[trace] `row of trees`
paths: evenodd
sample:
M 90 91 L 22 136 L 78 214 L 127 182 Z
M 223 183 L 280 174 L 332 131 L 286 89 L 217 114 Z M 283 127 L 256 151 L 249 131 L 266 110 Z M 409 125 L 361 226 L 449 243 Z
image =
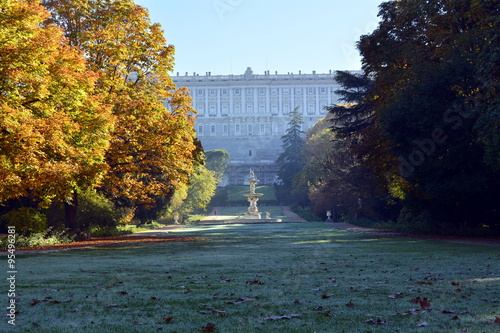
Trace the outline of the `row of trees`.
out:
M 77 214 L 79 193 L 96 191 L 113 202 L 116 207 L 145 210 L 157 204 L 158 198 L 170 198 L 174 192 L 185 187 L 194 171 L 199 169 L 203 162 L 203 154 L 193 128 L 195 110 L 191 107 L 191 98 L 185 88 L 176 88 L 168 73 L 173 69 L 174 47 L 167 44 L 160 26 L 151 23 L 146 9 L 129 0 L 0 0 L 0 202 L 4 211 L 21 206 L 48 209 L 49 225 L 64 205 L 65 226 L 75 232 L 79 229 Z
M 329 116 L 310 131 L 305 146 L 306 165 L 294 180 L 296 191 L 307 191 L 317 213 L 332 209 L 345 216 L 365 215 L 373 218 L 397 220 L 399 224 L 427 231 L 458 229 L 463 231 L 480 226 L 498 226 L 500 194 L 500 129 L 498 82 L 499 73 L 498 60 L 499 27 L 497 2 L 488 0 L 476 1 L 463 0 L 417 1 L 387 1 L 380 6 L 381 23 L 373 33 L 361 37 L 358 46 L 362 56 L 363 75 L 338 71 L 336 78 L 342 88 L 338 92 L 346 104 L 329 107 Z

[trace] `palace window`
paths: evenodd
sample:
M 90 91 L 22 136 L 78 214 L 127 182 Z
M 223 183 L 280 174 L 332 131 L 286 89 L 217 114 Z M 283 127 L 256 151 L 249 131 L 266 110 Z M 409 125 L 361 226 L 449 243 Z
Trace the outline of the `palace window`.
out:
M 209 115 L 212 116 L 216 116 L 217 114 L 216 107 L 215 105 L 211 105 L 210 108 L 210 110 Z
M 272 104 L 274 105 L 271 105 L 271 114 L 273 115 L 277 115 L 278 113 L 278 109 L 276 104 Z
M 240 93 L 240 89 L 236 88 L 235 90 L 234 88 L 234 93 L 235 95 L 239 95 Z

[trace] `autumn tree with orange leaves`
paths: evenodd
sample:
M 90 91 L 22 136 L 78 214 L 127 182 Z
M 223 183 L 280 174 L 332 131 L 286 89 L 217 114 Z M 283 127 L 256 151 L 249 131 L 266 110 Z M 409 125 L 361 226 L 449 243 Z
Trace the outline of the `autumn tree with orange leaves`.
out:
M 109 146 L 110 134 L 113 123 L 109 108 L 101 102 L 103 95 L 95 92 L 94 88 L 98 75 L 87 67 L 80 49 L 69 45 L 60 28 L 54 25 L 40 26 L 49 17 L 49 13 L 36 1 L 1 0 L 0 31 L 0 203 L 13 198 L 28 197 L 36 198 L 42 207 L 55 202 L 71 202 L 77 190 L 96 186 L 103 177 L 107 169 L 105 154 Z M 77 225 L 66 225 L 74 230 Z
M 151 23 L 146 9 L 134 4 L 132 0 L 63 0 L 59 1 L 21 0 L 1 0 L 0 30 L 0 199 L 2 203 L 11 198 L 34 197 L 44 206 L 59 202 L 65 202 L 66 226 L 74 231 L 78 230 L 77 217 L 78 192 L 87 188 L 97 188 L 119 206 L 133 207 L 153 205 L 158 196 L 168 197 L 173 190 L 186 183 L 195 165 L 201 162 L 201 148 L 195 137 L 193 125 L 195 112 L 191 105 L 191 98 L 185 88 L 177 89 L 167 72 L 172 71 L 174 47 L 167 44 L 160 26 Z
M 99 77 L 95 93 L 104 95 L 105 102 L 111 105 L 113 114 L 116 118 L 115 129 L 112 134 L 111 145 L 106 154 L 106 161 L 109 168 L 102 187 L 103 192 L 121 206 L 134 206 L 154 203 L 155 197 L 167 195 L 181 184 L 186 183 L 195 162 L 199 150 L 195 142 L 193 123 L 194 110 L 191 106 L 191 98 L 184 87 L 177 90 L 168 73 L 173 69 L 174 46 L 167 45 L 160 25 L 151 23 L 146 9 L 134 4 L 132 0 L 53 0 L 44 3 L 53 16 L 50 22 L 54 22 L 63 28 L 71 44 L 82 48 L 85 53 L 89 69 L 98 72 Z M 165 99 L 170 106 L 170 112 L 164 105 Z

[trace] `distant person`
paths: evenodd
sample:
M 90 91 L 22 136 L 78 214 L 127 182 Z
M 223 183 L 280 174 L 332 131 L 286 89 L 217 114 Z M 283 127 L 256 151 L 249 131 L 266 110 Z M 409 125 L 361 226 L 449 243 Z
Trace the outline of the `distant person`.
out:
M 218 211 L 216 210 L 214 210 L 214 215 L 217 216 L 218 216 Z

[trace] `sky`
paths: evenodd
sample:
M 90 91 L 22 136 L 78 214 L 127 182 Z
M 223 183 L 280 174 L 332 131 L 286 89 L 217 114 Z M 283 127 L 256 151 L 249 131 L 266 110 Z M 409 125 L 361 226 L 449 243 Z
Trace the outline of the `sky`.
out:
M 165 33 L 167 43 L 176 46 L 174 72 L 205 75 L 209 71 L 212 75 L 243 74 L 247 67 L 251 67 L 254 73 L 262 74 L 267 70 L 281 74 L 302 72 L 303 73 L 327 73 L 331 70 L 361 70 L 361 58 L 355 46 L 361 35 L 371 33 L 378 25 L 378 6 L 384 1 L 380 0 L 134 0 L 139 5 L 148 8 L 152 22 L 160 23 Z

